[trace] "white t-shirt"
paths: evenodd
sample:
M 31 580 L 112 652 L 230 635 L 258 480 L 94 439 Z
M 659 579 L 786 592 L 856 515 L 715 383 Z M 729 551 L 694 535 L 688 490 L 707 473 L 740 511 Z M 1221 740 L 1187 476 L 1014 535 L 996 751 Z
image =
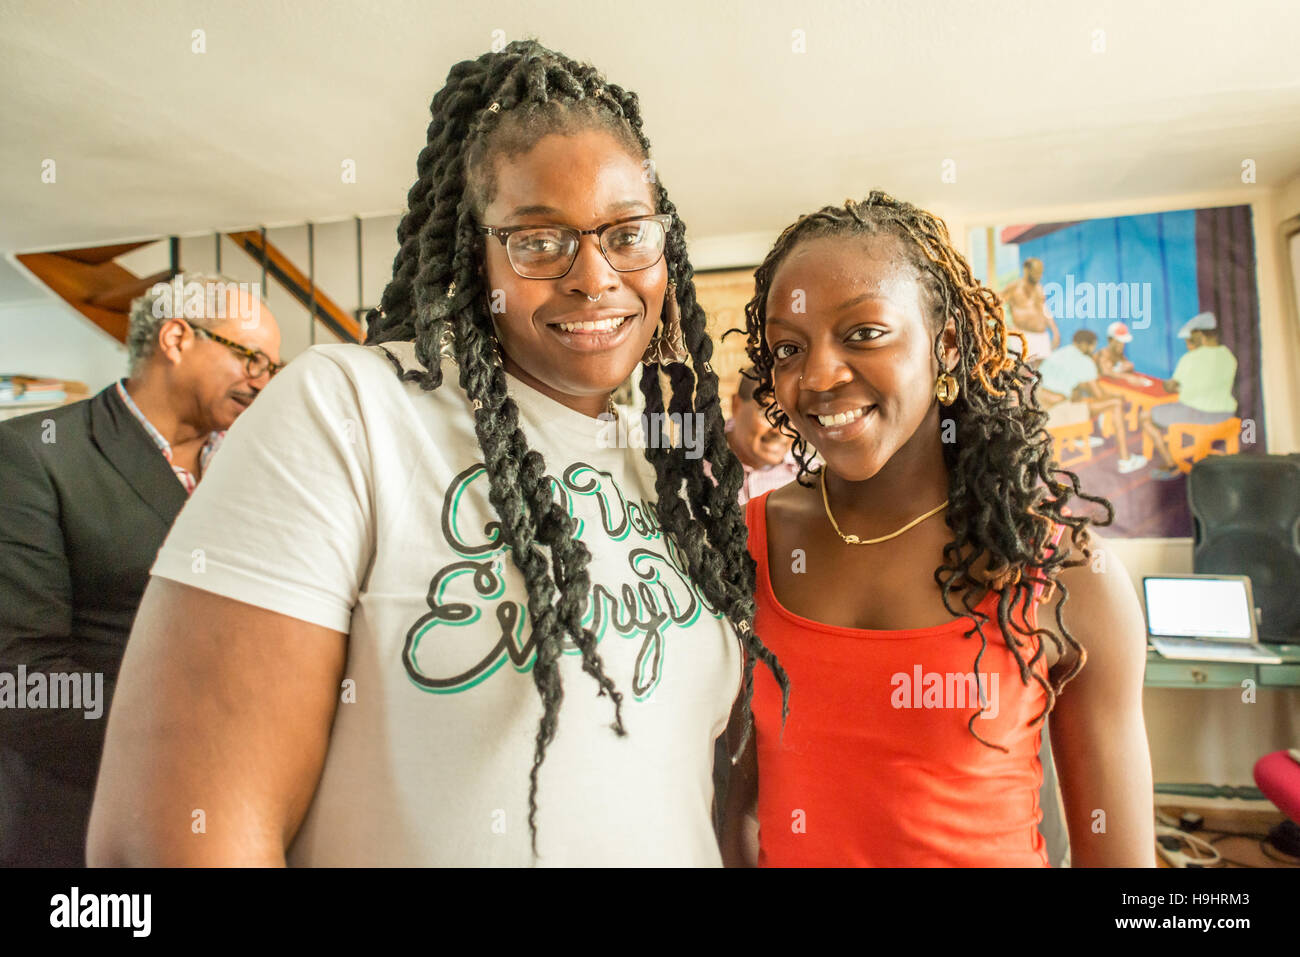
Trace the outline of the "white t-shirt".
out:
M 287 855 L 292 865 L 532 865 L 527 797 L 541 702 L 534 683 L 525 581 L 499 538 L 469 401 L 458 383 L 458 368 L 447 359 L 443 385 L 431 393 L 398 379 L 394 365 L 378 348 L 346 344 L 314 346 L 288 366 L 239 420 L 165 541 L 151 573 L 349 634 L 346 670 L 323 773 L 311 807 Z M 711 824 L 713 747 L 741 684 L 741 649 L 733 629 L 690 582 L 657 523 L 654 471 L 640 450 L 609 441 L 610 426 L 572 410 L 511 377 L 508 384 L 530 447 L 540 452 L 590 551 L 599 654 L 622 699 L 626 737 L 614 734 L 612 701 L 583 670 L 576 647 L 560 656 L 564 692 L 557 731 L 539 772 L 538 865 L 717 865 L 721 862 Z M 420 367 L 410 342 L 384 345 L 407 369 Z

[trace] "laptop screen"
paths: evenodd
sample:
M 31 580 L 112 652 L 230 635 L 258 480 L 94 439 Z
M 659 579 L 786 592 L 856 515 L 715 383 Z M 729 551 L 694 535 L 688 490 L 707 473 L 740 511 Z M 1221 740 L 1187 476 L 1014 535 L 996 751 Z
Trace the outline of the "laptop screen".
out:
M 1157 637 L 1193 637 L 1234 640 L 1249 640 L 1253 637 L 1252 616 L 1246 583 L 1241 580 L 1205 578 L 1145 578 L 1144 583 L 1148 633 Z

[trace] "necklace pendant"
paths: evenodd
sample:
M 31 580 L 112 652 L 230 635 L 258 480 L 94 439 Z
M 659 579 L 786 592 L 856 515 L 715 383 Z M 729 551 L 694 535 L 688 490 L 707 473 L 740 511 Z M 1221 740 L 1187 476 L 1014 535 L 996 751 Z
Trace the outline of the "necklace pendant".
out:
M 844 537 L 847 544 L 860 544 L 861 542 L 858 536 L 854 535 L 848 535 Z

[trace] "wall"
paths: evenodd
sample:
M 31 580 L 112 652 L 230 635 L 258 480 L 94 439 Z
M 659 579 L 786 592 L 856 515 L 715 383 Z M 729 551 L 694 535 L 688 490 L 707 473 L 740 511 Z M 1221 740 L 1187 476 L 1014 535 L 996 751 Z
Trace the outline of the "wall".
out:
M 36 375 L 82 381 L 93 395 L 126 374 L 126 351 L 124 346 L 88 321 L 60 299 L 33 286 L 33 298 L 0 303 L 0 372 Z
M 1300 237 L 1290 240 L 1289 251 L 1285 246 L 1279 250 L 1279 259 L 1284 272 L 1289 255 L 1290 271 L 1285 278 L 1284 292 L 1287 296 L 1290 313 L 1289 327 L 1295 343 L 1300 351 Z M 1276 190 L 1275 229 L 1279 242 L 1286 243 L 1280 232 L 1284 224 L 1300 220 L 1300 174 Z M 1293 377 L 1297 371 L 1294 365 L 1292 371 Z
M 1284 220 L 1294 216 L 1300 215 L 1300 173 L 1276 189 L 1277 200 L 1276 204 L 1277 220 L 1279 224 Z

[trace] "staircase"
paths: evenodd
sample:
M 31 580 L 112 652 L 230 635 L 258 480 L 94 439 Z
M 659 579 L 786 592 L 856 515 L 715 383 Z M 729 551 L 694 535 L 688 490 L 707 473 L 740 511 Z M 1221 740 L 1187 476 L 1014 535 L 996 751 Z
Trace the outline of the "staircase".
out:
M 172 238 L 171 243 L 171 268 L 140 278 L 113 260 L 154 241 L 147 241 L 51 252 L 18 254 L 15 258 L 49 288 L 90 321 L 120 342 L 126 342 L 130 303 L 157 283 L 170 281 L 179 271 L 179 240 Z M 260 231 L 242 231 L 225 234 L 227 238 L 246 253 L 261 267 L 267 280 L 272 280 L 343 341 L 360 342 L 364 336 L 357 319 L 339 306 Z

